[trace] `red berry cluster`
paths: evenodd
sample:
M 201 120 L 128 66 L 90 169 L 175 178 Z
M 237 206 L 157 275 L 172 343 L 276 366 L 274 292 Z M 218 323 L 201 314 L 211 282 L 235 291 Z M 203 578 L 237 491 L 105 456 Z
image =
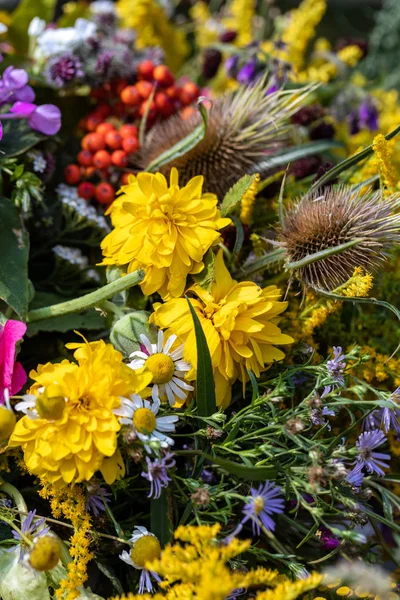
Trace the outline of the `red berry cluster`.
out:
M 115 199 L 115 189 L 126 183 L 130 172 L 127 168 L 130 156 L 139 151 L 138 126 L 142 118 L 146 115 L 146 125 L 149 129 L 157 120 L 166 118 L 179 111 L 182 118 L 187 118 L 194 109 L 190 106 L 198 98 L 200 91 L 195 83 L 187 82 L 182 85 L 176 85 L 174 77 L 165 65 L 155 66 L 150 60 L 144 60 L 138 65 L 137 80 L 132 86 L 123 80 L 104 85 L 101 90 L 93 90 L 92 97 L 100 103 L 89 116 L 81 121 L 80 126 L 86 132 L 81 141 L 81 150 L 77 156 L 77 164 L 68 164 L 63 174 L 68 185 L 78 185 L 78 195 L 88 201 L 95 199 L 102 204 L 109 204 Z

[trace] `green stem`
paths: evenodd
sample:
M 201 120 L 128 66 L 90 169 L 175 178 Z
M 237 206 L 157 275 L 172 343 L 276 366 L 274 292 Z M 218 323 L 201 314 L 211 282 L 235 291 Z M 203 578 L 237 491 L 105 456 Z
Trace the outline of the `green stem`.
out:
M 92 307 L 97 306 L 109 298 L 124 291 L 129 288 L 140 283 L 144 277 L 144 273 L 141 269 L 126 275 L 117 280 L 110 283 L 95 291 L 78 298 L 54 305 L 29 311 L 27 317 L 27 323 L 38 321 L 82 311 Z
M 354 239 L 339 245 L 331 247 L 309 255 L 298 261 L 290 262 L 286 263 L 286 269 L 298 269 L 308 265 L 344 251 L 345 250 L 359 244 L 364 240 L 361 239 Z

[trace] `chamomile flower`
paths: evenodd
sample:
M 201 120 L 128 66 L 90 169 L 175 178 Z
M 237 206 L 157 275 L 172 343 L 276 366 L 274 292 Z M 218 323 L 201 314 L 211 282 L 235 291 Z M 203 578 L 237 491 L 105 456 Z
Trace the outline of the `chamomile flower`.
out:
M 186 399 L 188 392 L 194 390 L 193 386 L 183 380 L 185 376 L 192 368 L 190 363 L 183 360 L 184 345 L 180 345 L 177 349 L 170 351 L 177 338 L 175 334 L 170 335 L 164 343 L 164 331 L 158 330 L 157 344 L 152 344 L 150 340 L 143 334 L 139 335 L 145 350 L 135 351 L 130 356 L 132 360 L 128 365 L 134 370 L 145 368 L 153 374 L 153 380 L 152 397 L 155 402 L 158 398 L 167 396 L 170 406 L 174 406 L 177 403 L 181 405 Z
M 139 582 L 139 594 L 143 594 L 145 590 L 149 593 L 153 593 L 153 587 L 150 576 L 159 582 L 160 580 L 159 576 L 155 573 L 146 569 L 145 564 L 153 561 L 159 558 L 161 554 L 161 546 L 159 541 L 155 535 L 148 531 L 144 526 L 136 526 L 130 539 L 132 547 L 130 552 L 124 551 L 119 556 L 121 560 L 135 568 L 142 571 Z
M 174 440 L 164 434 L 175 432 L 175 427 L 174 423 L 178 422 L 178 417 L 173 415 L 157 417 L 160 406 L 160 401 L 157 397 L 152 403 L 148 400 L 143 400 L 138 394 L 134 394 L 127 398 L 121 398 L 121 404 L 119 408 L 113 410 L 114 415 L 118 416 L 120 424 L 133 426 L 135 432 L 149 454 L 151 453 L 150 443 L 157 443 L 163 448 L 167 448 L 174 444 Z

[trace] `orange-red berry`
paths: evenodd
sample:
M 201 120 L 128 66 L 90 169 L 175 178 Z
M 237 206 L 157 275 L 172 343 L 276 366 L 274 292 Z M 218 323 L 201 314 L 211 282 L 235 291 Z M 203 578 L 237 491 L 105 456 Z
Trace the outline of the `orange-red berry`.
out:
M 119 132 L 119 133 L 123 138 L 130 137 L 137 137 L 138 135 L 138 129 L 135 125 L 129 124 L 124 124 L 120 127 Z
M 106 143 L 111 149 L 116 150 L 122 147 L 122 135 L 117 131 L 110 131 L 105 135 L 105 139 Z
M 106 145 L 105 142 L 104 137 L 102 134 L 98 133 L 92 133 L 88 135 L 87 144 L 87 149 L 88 149 L 93 152 L 96 152 L 104 149 Z
M 151 120 L 152 119 L 157 115 L 157 107 L 154 101 L 151 102 L 149 107 L 148 104 L 148 100 L 141 103 L 139 110 L 139 116 L 142 117 L 147 113 L 147 118 Z
M 198 97 L 200 93 L 200 89 L 194 82 L 188 81 L 182 87 L 185 92 L 192 96 L 193 100 L 193 101 Z
M 70 185 L 74 185 L 80 182 L 81 178 L 81 172 L 79 166 L 75 164 L 70 164 L 65 167 L 64 172 L 64 176 L 66 183 Z
M 102 204 L 109 204 L 114 200 L 115 196 L 115 190 L 110 184 L 106 182 L 102 182 L 96 186 L 95 192 L 95 196 L 97 201 Z
M 121 92 L 120 96 L 123 103 L 130 106 L 135 106 L 139 105 L 142 99 L 138 89 L 134 86 L 126 86 Z
M 172 85 L 175 81 L 173 76 L 167 66 L 163 65 L 159 65 L 154 68 L 153 76 L 154 80 L 158 82 L 162 87 L 168 87 Z
M 157 92 L 154 101 L 156 106 L 158 110 L 164 117 L 168 117 L 174 113 L 174 108 L 173 104 L 171 100 L 165 93 L 161 92 Z
M 144 60 L 139 64 L 138 69 L 138 73 L 139 79 L 151 81 L 153 78 L 153 74 L 155 66 L 153 62 L 149 60 Z
M 95 187 L 92 183 L 88 182 L 83 182 L 79 184 L 78 189 L 78 195 L 83 198 L 87 200 L 89 200 L 94 197 L 95 191 Z
M 135 87 L 140 96 L 141 100 L 145 100 L 149 98 L 151 94 L 153 89 L 153 85 L 149 82 L 144 80 L 140 81 L 138 81 L 135 85 Z
M 165 89 L 164 92 L 171 100 L 175 100 L 179 98 L 179 95 L 181 88 L 177 86 L 173 85 Z
M 131 153 L 135 153 L 139 148 L 139 143 L 137 138 L 135 137 L 127 137 L 123 139 L 122 146 L 125 151 L 130 154 Z
M 79 164 L 86 167 L 92 165 L 93 161 L 93 154 L 88 150 L 83 150 L 78 153 L 77 158 Z
M 195 108 L 191 106 L 187 106 L 183 108 L 182 108 L 180 112 L 180 117 L 181 115 L 182 120 L 186 120 L 192 117 L 197 112 Z
M 110 153 L 105 150 L 98 150 L 94 155 L 93 160 L 93 164 L 96 168 L 101 169 L 106 169 L 110 166 L 111 162 L 111 158 Z
M 127 185 L 129 182 L 129 176 L 136 173 L 132 172 L 124 172 L 121 177 L 121 179 L 120 181 L 122 185 Z
M 115 129 L 114 125 L 108 122 L 102 122 L 96 129 L 96 133 L 98 133 L 104 136 L 109 132 L 112 131 L 116 130 Z
M 111 161 L 113 165 L 123 168 L 127 166 L 128 162 L 128 158 L 127 153 L 123 150 L 116 150 L 112 153 L 111 157 Z
M 100 115 L 92 114 L 87 118 L 86 123 L 86 129 L 91 132 L 97 130 L 95 129 L 99 126 L 103 119 Z

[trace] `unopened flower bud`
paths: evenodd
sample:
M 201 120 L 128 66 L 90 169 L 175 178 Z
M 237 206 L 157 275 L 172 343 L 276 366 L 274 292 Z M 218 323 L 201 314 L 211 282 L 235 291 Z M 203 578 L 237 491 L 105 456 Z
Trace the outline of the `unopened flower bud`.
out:
M 12 410 L 9 410 L 6 406 L 2 405 L 0 407 L 0 440 L 5 440 L 9 438 L 13 431 L 15 427 L 16 423 L 16 419 L 15 415 Z
M 205 488 L 199 487 L 196 491 L 192 493 L 190 497 L 193 503 L 200 507 L 205 508 L 209 505 L 210 501 L 210 495 L 209 491 Z
M 34 570 L 41 571 L 48 571 L 54 568 L 59 562 L 61 554 L 61 547 L 57 538 L 53 535 L 45 535 L 45 536 L 38 538 L 33 547 L 29 555 L 29 563 Z
M 305 426 L 303 422 L 297 416 L 296 418 L 292 418 L 287 421 L 286 425 L 286 429 L 291 433 L 295 435 L 302 432 L 303 431 Z
M 113 326 L 110 335 L 110 340 L 114 347 L 123 354 L 124 357 L 129 357 L 132 352 L 141 350 L 140 335 L 143 334 L 147 336 L 152 343 L 156 342 L 156 329 L 148 323 L 149 315 L 146 311 L 134 311 L 118 320 Z
M 66 404 L 66 400 L 61 387 L 57 384 L 52 384 L 47 387 L 42 394 L 39 395 L 36 401 L 36 409 L 40 417 L 49 420 L 57 420 L 62 417 Z

